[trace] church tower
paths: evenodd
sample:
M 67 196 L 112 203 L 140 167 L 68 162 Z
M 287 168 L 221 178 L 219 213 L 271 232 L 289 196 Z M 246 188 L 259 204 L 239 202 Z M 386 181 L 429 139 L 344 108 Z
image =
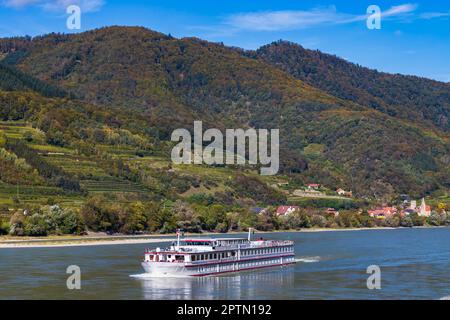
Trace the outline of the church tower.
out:
M 422 200 L 421 204 L 419 208 L 419 213 L 418 211 L 419 216 L 426 216 L 426 217 L 430 216 L 430 207 L 426 205 L 425 200 L 423 197 Z

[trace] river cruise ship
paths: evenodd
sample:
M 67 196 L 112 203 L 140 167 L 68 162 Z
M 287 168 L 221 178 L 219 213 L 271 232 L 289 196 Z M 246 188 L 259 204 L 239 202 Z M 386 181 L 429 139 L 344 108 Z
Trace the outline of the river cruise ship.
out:
M 168 249 L 157 248 L 153 250 L 145 250 L 144 259 L 142 265 L 146 273 L 156 276 L 207 276 L 264 268 L 287 265 L 295 263 L 294 242 L 285 240 L 250 240 L 250 231 L 248 239 L 242 238 L 193 238 L 180 240 L 179 234 L 177 234 L 177 241 L 172 244 Z

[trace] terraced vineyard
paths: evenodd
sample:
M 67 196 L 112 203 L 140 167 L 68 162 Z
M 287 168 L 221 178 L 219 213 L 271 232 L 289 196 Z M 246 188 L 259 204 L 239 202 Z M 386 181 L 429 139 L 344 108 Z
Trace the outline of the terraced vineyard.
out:
M 67 194 L 60 188 L 55 187 L 39 186 L 13 185 L 2 183 L 0 181 L 0 205 L 7 206 L 19 206 L 14 202 L 20 201 L 20 204 L 26 204 L 37 205 L 57 203 L 64 206 L 80 208 L 84 200 L 82 196 Z
M 14 139 L 22 139 L 27 132 L 31 133 L 36 136 L 35 137 L 39 139 L 43 139 L 45 135 L 45 134 L 40 131 L 33 128 L 28 124 L 24 122 L 14 121 L 0 121 L 0 131 L 5 134 L 6 137 Z
M 99 181 L 93 180 L 82 180 L 82 186 L 91 193 L 103 193 L 107 192 L 126 193 L 144 193 L 145 191 L 149 192 L 149 190 L 145 187 L 140 184 L 131 182 L 125 180 L 121 180 L 117 178 L 110 177 L 110 178 Z
M 49 163 L 79 178 L 81 186 L 88 194 L 84 196 L 71 194 L 58 187 L 52 186 L 14 185 L 0 182 L 0 205 L 10 206 L 20 204 L 37 204 L 56 203 L 72 207 L 80 207 L 87 195 L 103 193 L 108 194 L 114 193 L 120 195 L 129 194 L 118 198 L 125 202 L 147 197 L 150 190 L 141 184 L 132 182 L 110 175 L 92 158 L 78 154 L 75 149 L 68 147 L 59 147 L 46 143 L 44 134 L 25 122 L 3 121 L 0 125 L 0 132 L 8 139 L 27 141 L 27 145 L 38 152 Z M 130 159 L 135 156 L 133 150 L 129 148 L 102 146 L 102 149 L 119 158 Z M 151 158 L 144 159 L 138 158 L 142 161 L 148 160 L 152 164 Z M 154 163 L 162 160 L 155 159 Z

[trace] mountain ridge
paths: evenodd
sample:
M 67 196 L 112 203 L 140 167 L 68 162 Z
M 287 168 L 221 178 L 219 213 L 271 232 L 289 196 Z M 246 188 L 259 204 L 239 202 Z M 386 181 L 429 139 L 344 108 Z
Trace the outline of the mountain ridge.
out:
M 435 125 L 448 132 L 450 129 L 449 114 L 450 104 L 450 84 L 422 77 L 411 75 L 392 74 L 364 67 L 333 55 L 314 50 L 305 49 L 300 45 L 287 41 L 280 40 L 261 47 L 254 51 L 249 51 L 244 54 L 257 59 L 261 59 L 280 68 L 295 77 L 336 96 L 371 107 L 388 114 L 409 119 L 419 119 L 421 116 Z M 393 88 L 401 92 L 392 92 Z M 437 101 L 441 107 L 434 105 Z M 434 99 L 429 103 L 426 99 Z M 397 82 L 402 82 L 400 87 Z M 418 107 L 414 104 L 422 104 Z M 422 89 L 423 93 L 417 91 Z M 330 72 L 333 78 L 330 79 Z

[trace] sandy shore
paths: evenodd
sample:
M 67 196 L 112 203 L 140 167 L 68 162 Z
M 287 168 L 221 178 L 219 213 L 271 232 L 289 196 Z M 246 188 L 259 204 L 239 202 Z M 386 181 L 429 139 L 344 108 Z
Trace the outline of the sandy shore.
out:
M 170 242 L 175 241 L 175 235 L 171 234 L 164 237 L 160 235 L 132 236 L 90 236 L 75 237 L 65 236 L 56 236 L 44 238 L 5 238 L 4 240 L 0 236 L 0 249 L 11 248 L 38 248 L 61 247 L 89 246 L 110 245 L 143 244 L 149 243 Z M 257 232 L 254 236 L 255 238 L 259 234 L 286 232 L 339 232 L 351 231 L 374 230 L 394 230 L 398 228 L 379 227 L 377 228 L 345 228 L 341 229 L 319 228 L 313 228 L 297 230 L 290 230 L 263 232 Z M 190 234 L 185 236 L 192 236 L 196 237 L 207 236 L 220 236 L 224 234 L 210 233 L 205 233 L 203 234 Z M 246 235 L 246 233 L 240 232 L 231 232 L 227 234 L 235 234 Z

